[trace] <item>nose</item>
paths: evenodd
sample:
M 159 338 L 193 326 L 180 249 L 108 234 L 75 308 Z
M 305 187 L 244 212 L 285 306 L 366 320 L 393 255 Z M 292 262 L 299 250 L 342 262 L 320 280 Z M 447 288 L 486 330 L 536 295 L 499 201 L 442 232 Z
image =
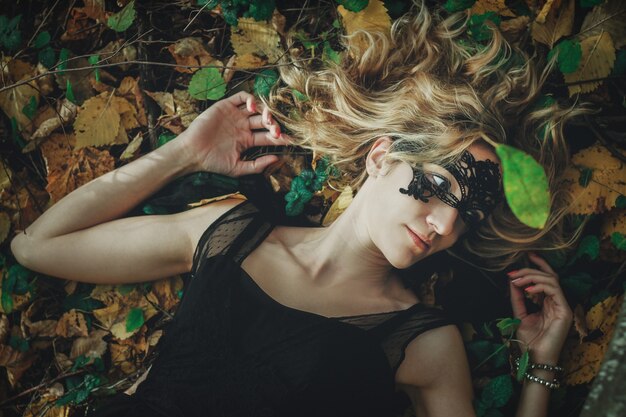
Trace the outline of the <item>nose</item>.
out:
M 446 204 L 436 205 L 427 217 L 427 223 L 431 225 L 439 235 L 444 236 L 448 235 L 452 233 L 459 213 L 457 209 Z

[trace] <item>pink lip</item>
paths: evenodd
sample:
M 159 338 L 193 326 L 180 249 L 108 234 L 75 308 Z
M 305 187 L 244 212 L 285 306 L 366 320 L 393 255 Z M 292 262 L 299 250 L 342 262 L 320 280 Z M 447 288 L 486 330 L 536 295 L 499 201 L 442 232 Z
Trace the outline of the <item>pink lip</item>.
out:
M 410 238 L 411 237 L 415 244 L 423 250 L 428 250 L 431 246 L 429 241 L 426 240 L 422 237 L 414 232 L 409 228 L 407 226 L 407 230 L 409 231 Z

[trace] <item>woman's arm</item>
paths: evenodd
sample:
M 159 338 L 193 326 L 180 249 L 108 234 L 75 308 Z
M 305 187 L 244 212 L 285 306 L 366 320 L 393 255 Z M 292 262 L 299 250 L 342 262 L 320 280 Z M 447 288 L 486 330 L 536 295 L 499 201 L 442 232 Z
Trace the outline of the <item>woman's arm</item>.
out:
M 106 282 L 110 279 L 135 281 L 148 279 L 152 268 L 163 267 L 163 273 L 170 275 L 184 267 L 189 255 L 180 251 L 188 249 L 187 245 L 181 245 L 189 240 L 184 228 L 188 218 L 196 216 L 184 213 L 169 216 L 142 216 L 116 220 L 153 193 L 180 175 L 203 170 L 236 176 L 259 171 L 275 160 L 276 156 L 266 156 L 253 161 L 242 161 L 239 153 L 253 145 L 284 144 L 284 140 L 269 140 L 266 129 L 256 133 L 252 130 L 270 127 L 256 112 L 253 95 L 240 93 L 234 96 L 216 103 L 200 115 L 185 132 L 163 146 L 132 162 L 93 180 L 70 193 L 46 211 L 33 223 L 11 241 L 11 249 L 17 261 L 42 273 L 79 280 L 89 279 L 90 273 L 96 274 L 95 282 Z M 102 266 L 115 261 L 115 271 Z M 148 238 L 150 243 L 142 247 L 140 237 Z M 143 253 L 135 257 L 131 251 Z

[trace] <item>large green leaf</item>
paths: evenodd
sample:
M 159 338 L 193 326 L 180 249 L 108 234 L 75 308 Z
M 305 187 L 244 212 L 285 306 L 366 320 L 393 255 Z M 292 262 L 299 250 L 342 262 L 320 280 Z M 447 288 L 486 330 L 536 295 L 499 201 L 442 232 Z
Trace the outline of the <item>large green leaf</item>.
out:
M 450 13 L 454 13 L 463 10 L 467 9 L 473 6 L 476 0 L 447 0 L 443 7 L 447 11 Z
M 200 100 L 219 100 L 225 95 L 226 89 L 226 83 L 217 68 L 203 68 L 195 72 L 190 81 L 188 89 L 191 96 Z
M 352 12 L 359 12 L 368 6 L 369 2 L 369 0 L 339 0 L 336 2 L 343 6 L 346 10 L 348 10 Z
M 134 8 L 134 0 L 131 0 L 121 11 L 115 14 L 111 15 L 107 21 L 107 25 L 112 29 L 117 32 L 122 32 L 129 28 L 133 22 L 136 16 L 136 12 Z
M 272 69 L 265 69 L 258 74 L 255 78 L 253 90 L 260 97 L 268 97 L 272 87 L 277 81 L 279 77 L 278 73 Z
M 503 165 L 503 179 L 506 198 L 509 206 L 514 214 L 522 223 L 535 228 L 543 228 L 548 218 L 550 210 L 550 196 L 547 179 L 543 168 L 533 157 L 518 149 L 501 143 L 496 148 L 496 152 Z
M 144 314 L 142 308 L 134 308 L 129 311 L 126 320 L 126 331 L 130 333 L 141 327 L 144 323 Z
M 564 40 L 548 53 L 548 59 L 551 59 L 554 53 L 558 52 L 558 56 L 557 61 L 560 69 L 563 74 L 567 74 L 575 72 L 579 67 L 582 56 L 582 48 L 580 44 L 577 40 Z

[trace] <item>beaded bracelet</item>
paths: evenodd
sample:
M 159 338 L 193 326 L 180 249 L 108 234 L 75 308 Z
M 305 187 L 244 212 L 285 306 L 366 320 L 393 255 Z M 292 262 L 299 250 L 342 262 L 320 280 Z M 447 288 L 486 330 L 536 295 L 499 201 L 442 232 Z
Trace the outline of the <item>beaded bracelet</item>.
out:
M 561 373 L 565 370 L 561 367 L 557 365 L 540 364 L 530 363 L 529 361 L 528 365 L 528 369 L 539 369 Z M 519 358 L 516 358 L 515 361 L 516 367 L 519 368 Z
M 555 379 L 551 382 L 535 376 L 528 373 L 525 373 L 525 378 L 533 382 L 536 382 L 545 386 L 550 389 L 558 389 L 560 386 L 560 382 L 556 379 Z

